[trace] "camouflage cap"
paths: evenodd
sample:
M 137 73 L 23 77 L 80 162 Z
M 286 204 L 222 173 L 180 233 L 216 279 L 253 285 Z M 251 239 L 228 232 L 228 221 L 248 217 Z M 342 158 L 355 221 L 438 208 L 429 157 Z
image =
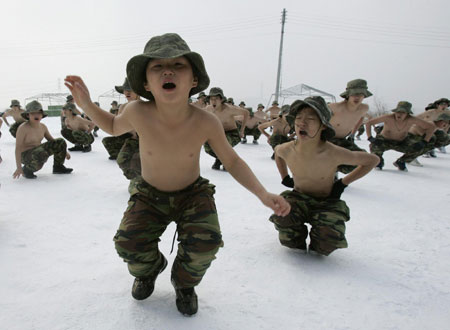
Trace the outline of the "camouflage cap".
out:
M 229 103 L 233 105 L 234 105 L 234 99 L 231 97 L 230 96 L 227 100 L 227 103 Z
M 395 109 L 392 110 L 392 112 L 403 112 L 412 115 L 413 113 L 412 109 L 412 105 L 410 102 L 404 101 L 400 101 Z
M 70 93 L 67 97 L 66 95 L 66 102 L 73 101 L 73 97 Z
M 370 91 L 368 91 L 367 81 L 363 79 L 354 79 L 356 80 L 349 81 L 347 84 L 346 91 L 339 95 L 343 98 L 347 98 L 352 95 L 359 94 L 363 94 L 365 98 L 366 97 L 369 97 L 373 95 Z
M 435 103 L 429 103 L 425 108 L 426 111 L 433 109 L 436 109 L 436 107 Z
M 290 105 L 288 104 L 286 104 L 282 106 L 280 111 L 279 114 L 280 116 L 286 114 L 288 114 L 290 109 Z
M 133 91 L 129 83 L 128 78 L 125 78 L 124 83 L 122 85 L 116 86 L 115 85 L 115 89 L 118 93 L 123 94 L 125 90 L 126 91 Z
M 20 107 L 20 102 L 18 100 L 14 99 L 10 101 L 12 102 L 11 103 L 10 107 L 16 106 Z
M 323 133 L 326 140 L 330 139 L 335 135 L 335 131 L 330 122 L 331 116 L 331 112 L 327 104 L 324 99 L 320 96 L 313 96 L 305 98 L 304 100 L 297 100 L 291 105 L 289 113 L 285 118 L 293 129 L 295 126 L 295 119 L 299 111 L 307 107 L 311 108 L 315 111 L 319 118 L 321 122 L 326 128 Z
M 272 106 L 275 105 L 277 105 L 278 107 L 279 104 L 277 100 L 275 100 L 272 102 Z
M 118 102 L 115 100 L 113 100 L 111 104 L 112 105 L 118 105 Z
M 265 108 L 265 106 L 264 105 L 260 103 L 259 105 L 258 103 L 257 109 L 261 108 Z
M 251 107 L 245 107 L 246 110 L 249 111 L 249 112 L 252 117 L 253 113 L 253 108 Z
M 209 92 L 209 97 L 216 96 L 220 96 L 223 102 L 225 102 L 227 100 L 223 93 L 223 90 L 221 88 L 217 87 L 212 87 Z
M 242 106 L 246 106 L 245 102 L 243 101 L 242 100 L 239 104 L 239 106 L 244 105 Z
M 135 93 L 149 100 L 154 100 L 154 95 L 143 87 L 146 80 L 146 70 L 148 63 L 151 59 L 170 59 L 185 56 L 192 66 L 193 74 L 198 80 L 197 86 L 191 89 L 189 96 L 194 95 L 206 89 L 209 85 L 210 81 L 202 57 L 197 52 L 192 52 L 185 41 L 177 33 L 168 33 L 150 39 L 145 46 L 143 54 L 135 56 L 128 61 L 126 71 L 131 87 Z
M 206 97 L 206 95 L 203 91 L 201 92 L 200 92 L 197 98 L 198 99 L 204 97 Z
M 447 103 L 445 104 L 450 105 L 450 100 L 446 98 L 441 98 L 437 100 L 434 103 L 436 106 L 442 103 Z
M 437 117 L 438 118 L 434 120 L 435 122 L 440 121 L 450 121 L 450 112 L 445 112 L 443 113 L 442 113 Z
M 67 104 L 63 105 L 62 109 L 65 110 L 69 110 L 74 114 L 76 115 L 77 114 L 76 112 L 76 108 L 75 104 L 71 103 L 65 103 Z
M 42 105 L 38 101 L 34 100 L 27 104 L 26 105 L 26 110 L 20 115 L 26 120 L 30 119 L 29 118 L 29 114 L 32 113 L 38 112 L 42 112 L 44 118 L 48 116 L 44 113 Z

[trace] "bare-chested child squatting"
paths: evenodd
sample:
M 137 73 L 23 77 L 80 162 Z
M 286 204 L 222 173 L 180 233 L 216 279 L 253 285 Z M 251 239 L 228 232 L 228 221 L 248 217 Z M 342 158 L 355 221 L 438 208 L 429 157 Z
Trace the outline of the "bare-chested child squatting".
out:
M 11 102 L 10 109 L 6 110 L 2 115 L 2 117 L 8 127 L 10 127 L 9 131 L 13 137 L 16 137 L 16 133 L 19 126 L 25 121 L 23 117 L 21 115 L 24 111 L 25 110 L 21 108 L 20 102 L 17 100 L 12 100 Z M 10 125 L 7 119 L 8 116 L 13 117 L 14 121 L 14 124 Z
M 75 104 L 71 103 L 68 103 L 63 106 L 64 119 L 65 123 L 65 128 L 61 130 L 61 135 L 67 140 L 77 146 L 76 150 L 79 150 L 83 152 L 91 152 L 91 145 L 94 141 L 94 137 L 92 134 L 93 129 L 95 128 L 95 124 L 91 121 L 81 117 L 77 113 Z
M 412 104 L 406 101 L 400 101 L 395 109 L 392 110 L 393 113 L 374 118 L 370 120 L 366 123 L 366 131 L 370 145 L 370 151 L 379 157 L 379 162 L 377 166 L 381 171 L 384 165 L 383 152 L 392 149 L 405 154 L 393 163 L 400 171 L 407 171 L 406 163 L 412 161 L 411 154 L 421 151 L 424 147 L 424 143 L 414 140 L 411 134 L 407 134 L 409 130 L 414 124 L 426 130 L 425 142 L 429 142 L 433 134 L 435 128 L 434 124 L 418 118 L 412 115 Z M 374 138 L 372 134 L 371 126 L 384 122 L 383 130 Z
M 252 108 L 246 108 L 249 112 L 249 117 L 246 123 L 244 131 L 244 136 L 242 140 L 242 143 L 247 143 L 246 135 L 252 135 L 253 137 L 253 144 L 258 144 L 258 140 L 261 134 L 261 132 L 258 127 L 261 124 L 266 122 L 266 117 L 264 112 L 263 111 L 264 107 L 262 104 L 258 104 L 257 112 L 253 112 Z
M 275 147 L 276 163 L 280 174 L 283 179 L 282 183 L 295 189 L 286 191 L 281 194 L 291 205 L 291 213 L 286 216 L 272 215 L 269 220 L 274 223 L 279 233 L 279 239 L 281 244 L 290 248 L 306 250 L 306 240 L 308 236 L 308 229 L 305 222 L 311 225 L 309 250 L 326 256 L 338 248 L 347 248 L 347 242 L 345 236 L 345 222 L 349 220 L 349 210 L 345 202 L 340 199 L 342 192 L 349 184 L 362 177 L 372 170 L 378 162 L 378 157 L 365 152 L 351 151 L 335 145 L 327 141 L 334 135 L 334 131 L 329 122 L 331 114 L 323 98 L 319 96 L 307 97 L 304 101 L 298 100 L 292 104 L 287 119 L 294 128 L 298 139 Z M 348 164 L 357 166 L 353 171 L 341 179 L 334 181 L 337 167 L 342 164 Z M 288 175 L 288 167 L 292 173 L 293 179 Z
M 152 295 L 156 278 L 168 263 L 158 248 L 159 238 L 172 220 L 177 223 L 179 247 L 172 268 L 171 280 L 175 288 L 177 309 L 183 314 L 191 315 L 197 312 L 197 297 L 193 287 L 199 284 L 218 250 L 223 244 L 213 196 L 215 187 L 200 175 L 199 157 L 202 145 L 207 141 L 226 168 L 235 179 L 260 199 L 263 204 L 271 208 L 280 216 L 286 216 L 290 210 L 289 204 L 281 197 L 267 192 L 244 161 L 237 155 L 227 141 L 220 120 L 214 115 L 188 103 L 189 96 L 194 95 L 208 87 L 209 79 L 201 55 L 191 51 L 185 42 L 176 34 L 166 34 L 152 38 L 146 45 L 143 54 L 134 57 L 127 63 L 127 75 L 132 88 L 137 94 L 149 100 L 130 102 L 121 114 L 115 116 L 95 106 L 91 100 L 88 89 L 79 76 L 66 76 L 66 83 L 77 103 L 97 125 L 112 135 L 119 135 L 134 129 L 140 137 L 140 152 L 143 175 L 132 180 L 129 189 L 131 195 L 128 206 L 114 240 L 119 254 L 127 263 L 130 273 L 136 277 L 132 291 L 133 297 L 140 300 Z
M 204 109 L 216 116 L 222 124 L 222 126 L 228 143 L 233 147 L 239 143 L 244 135 L 245 126 L 249 116 L 248 110 L 226 103 L 226 99 L 221 88 L 217 87 L 211 88 L 208 96 L 210 104 Z M 212 166 L 212 169 L 219 170 L 222 163 L 220 159 L 214 151 L 211 145 L 207 142 L 205 145 L 205 152 L 217 159 Z M 242 121 L 240 130 L 238 130 L 236 122 L 240 117 Z M 227 168 L 223 166 L 225 170 Z
M 329 141 L 332 143 L 352 151 L 364 151 L 355 144 L 354 139 L 355 134 L 361 125 L 365 116 L 369 109 L 368 105 L 362 103 L 365 98 L 372 96 L 372 94 L 368 89 L 366 80 L 360 79 L 355 79 L 347 83 L 346 90 L 342 93 L 340 95 L 344 100 L 340 102 L 328 104 L 332 114 L 330 122 L 335 131 L 335 136 Z M 337 169 L 342 173 L 346 174 L 352 171 L 356 166 L 342 165 Z

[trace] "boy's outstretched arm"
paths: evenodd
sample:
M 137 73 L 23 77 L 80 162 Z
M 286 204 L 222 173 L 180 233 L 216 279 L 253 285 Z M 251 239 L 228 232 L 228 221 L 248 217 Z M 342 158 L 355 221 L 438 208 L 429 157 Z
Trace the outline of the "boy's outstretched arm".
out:
M 92 121 L 104 131 L 112 135 L 120 135 L 133 130 L 133 128 L 123 115 L 116 116 L 107 111 L 103 110 L 92 102 L 88 88 L 79 76 L 66 76 L 65 81 L 65 85 L 70 91 L 77 105 L 83 109 L 83 110 Z
M 283 197 L 267 192 L 248 166 L 237 154 L 232 148 L 227 141 L 222 127 L 219 121 L 215 118 L 214 124 L 209 126 L 209 138 L 208 142 L 222 163 L 225 169 L 243 186 L 258 197 L 264 205 L 270 208 L 279 216 L 286 216 L 290 211 L 290 205 Z

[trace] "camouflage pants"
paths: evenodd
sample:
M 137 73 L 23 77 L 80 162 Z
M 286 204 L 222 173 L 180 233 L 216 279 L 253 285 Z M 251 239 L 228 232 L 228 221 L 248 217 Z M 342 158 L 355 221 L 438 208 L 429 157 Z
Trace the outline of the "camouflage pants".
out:
M 110 157 L 116 159 L 118 155 L 120 150 L 125 142 L 128 138 L 132 137 L 132 134 L 128 133 L 127 133 L 117 136 L 112 136 L 106 137 L 102 139 L 102 142 Z
M 65 140 L 61 138 L 58 138 L 52 141 L 49 141 L 31 149 L 22 152 L 21 157 L 21 161 L 24 165 L 24 168 L 32 172 L 35 172 L 41 169 L 47 160 L 51 155 L 54 155 L 54 165 L 61 165 L 65 162 L 66 150 L 67 146 Z
M 61 130 L 61 135 L 67 140 L 72 143 L 72 144 L 85 146 L 90 145 L 94 142 L 94 137 L 92 133 L 88 133 L 84 131 L 78 130 L 72 130 L 66 127 Z
M 350 141 L 345 138 L 338 138 L 334 137 L 328 141 L 336 145 L 352 151 L 365 151 L 365 150 L 358 147 L 354 142 Z M 354 170 L 357 166 L 351 165 L 339 165 L 338 167 L 338 171 L 345 174 L 349 173 Z
M 249 135 L 253 136 L 253 140 L 256 141 L 258 140 L 261 135 L 261 131 L 257 128 L 259 127 L 257 126 L 251 129 L 247 127 L 245 127 L 244 132 L 244 136 L 245 138 L 248 134 Z
M 294 190 L 288 190 L 280 194 L 291 204 L 291 211 L 287 216 L 283 217 L 273 214 L 269 219 L 275 226 L 279 233 L 279 239 L 281 244 L 287 247 L 292 248 L 306 249 L 306 240 L 308 236 L 308 229 L 305 223 L 311 224 L 310 239 L 310 249 L 324 255 L 328 255 L 335 250 L 339 248 L 346 248 L 348 245 L 345 236 L 345 224 L 350 218 L 349 210 L 345 202 L 339 199 L 320 199 L 312 197 Z
M 430 151 L 435 148 L 436 138 L 434 134 L 428 143 L 424 139 L 425 135 L 421 136 L 417 135 L 412 135 L 411 133 L 410 140 L 411 138 L 411 143 L 415 143 L 419 145 L 423 145 L 423 148 L 416 147 L 416 151 L 414 150 L 405 153 L 401 158 L 404 162 L 408 163 L 412 161 L 423 154 L 424 154 Z
M 127 262 L 130 274 L 136 277 L 144 277 L 153 276 L 161 264 L 163 257 L 157 246 L 161 236 L 171 221 L 177 223 L 178 241 L 178 251 L 172 267 L 172 278 L 177 287 L 193 287 L 199 284 L 223 243 L 214 200 L 215 186 L 201 176 L 192 184 L 182 190 L 173 192 L 162 192 L 151 186 L 139 176 L 131 181 L 129 188 L 130 199 L 119 228 L 114 238 L 115 246 L 119 256 Z
M 291 141 L 291 139 L 286 136 L 279 134 L 272 134 L 269 139 L 269 143 L 273 149 L 278 145 Z
M 229 144 L 233 147 L 238 144 L 239 144 L 241 140 L 238 129 L 235 129 L 231 130 L 225 131 L 225 135 Z M 212 156 L 212 157 L 217 158 L 216 154 L 214 152 L 208 143 L 206 142 L 204 145 L 205 152 Z
M 365 131 L 365 125 L 361 125 L 358 129 L 357 133 L 358 132 L 357 136 L 361 136 Z
M 391 150 L 391 149 L 405 154 L 401 157 L 396 160 L 398 161 L 409 162 L 413 160 L 414 158 L 411 159 L 411 154 L 414 153 L 423 152 L 424 144 L 422 141 L 418 141 L 413 134 L 408 133 L 407 137 L 400 141 L 390 140 L 379 134 L 376 137 L 375 141 L 370 144 L 370 149 L 371 153 L 377 155 L 380 159 L 380 161 L 384 162 L 382 155 L 383 155 L 384 151 Z
M 141 164 L 139 150 L 139 140 L 134 138 L 128 138 L 124 143 L 118 154 L 117 158 L 117 162 L 119 166 L 122 170 L 126 178 L 130 180 L 141 174 Z
M 18 128 L 23 122 L 23 121 L 21 122 L 15 122 L 15 123 L 11 125 L 9 130 L 11 134 L 15 139 Z
M 436 130 L 434 134 L 434 135 L 436 138 L 435 145 L 433 146 L 437 148 L 441 147 L 444 147 L 450 144 L 450 135 L 441 130 Z

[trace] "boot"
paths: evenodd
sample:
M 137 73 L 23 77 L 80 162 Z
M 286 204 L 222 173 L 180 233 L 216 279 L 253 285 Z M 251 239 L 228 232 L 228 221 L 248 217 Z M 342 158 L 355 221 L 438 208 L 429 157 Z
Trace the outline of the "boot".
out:
M 377 163 L 379 164 L 375 166 L 380 170 L 382 170 L 382 169 L 384 166 L 384 161 L 382 158 L 379 163 Z
M 220 167 L 222 163 L 221 162 L 219 159 L 216 159 L 214 164 L 212 165 L 212 169 L 219 170 L 220 170 Z
M 253 140 L 253 144 L 258 144 L 258 141 L 257 140 Z
M 82 145 L 76 145 L 78 144 L 74 145 L 74 147 L 67 149 L 70 151 L 83 151 L 83 149 L 84 149 Z
M 34 179 L 38 177 L 31 171 L 24 167 L 22 168 L 24 175 L 24 177 L 30 179 Z
M 242 144 L 246 144 L 247 143 L 247 139 L 245 138 L 243 138 L 241 142 Z
M 437 156 L 434 149 L 430 151 L 429 154 L 432 158 L 436 158 Z
M 85 146 L 84 146 L 82 151 L 83 153 L 90 152 L 92 150 L 91 145 L 87 145 Z
M 67 168 L 62 164 L 60 165 L 53 165 L 53 174 L 69 174 L 74 170 L 71 168 Z
M 163 272 L 167 265 L 167 261 L 165 257 L 161 256 L 163 257 L 162 263 L 158 269 L 156 270 L 155 275 L 148 277 L 136 277 L 133 284 L 132 289 L 132 296 L 137 300 L 143 300 L 147 298 L 152 294 L 154 290 L 154 286 L 157 276 L 162 272 Z
M 407 169 L 404 161 L 402 161 L 398 160 L 393 163 L 394 167 L 395 166 L 401 171 L 407 172 L 408 171 Z
M 172 278 L 172 284 L 174 285 L 176 294 L 176 304 L 178 311 L 184 315 L 190 316 L 196 314 L 198 310 L 198 301 L 197 296 L 193 287 L 189 288 L 177 288 Z

